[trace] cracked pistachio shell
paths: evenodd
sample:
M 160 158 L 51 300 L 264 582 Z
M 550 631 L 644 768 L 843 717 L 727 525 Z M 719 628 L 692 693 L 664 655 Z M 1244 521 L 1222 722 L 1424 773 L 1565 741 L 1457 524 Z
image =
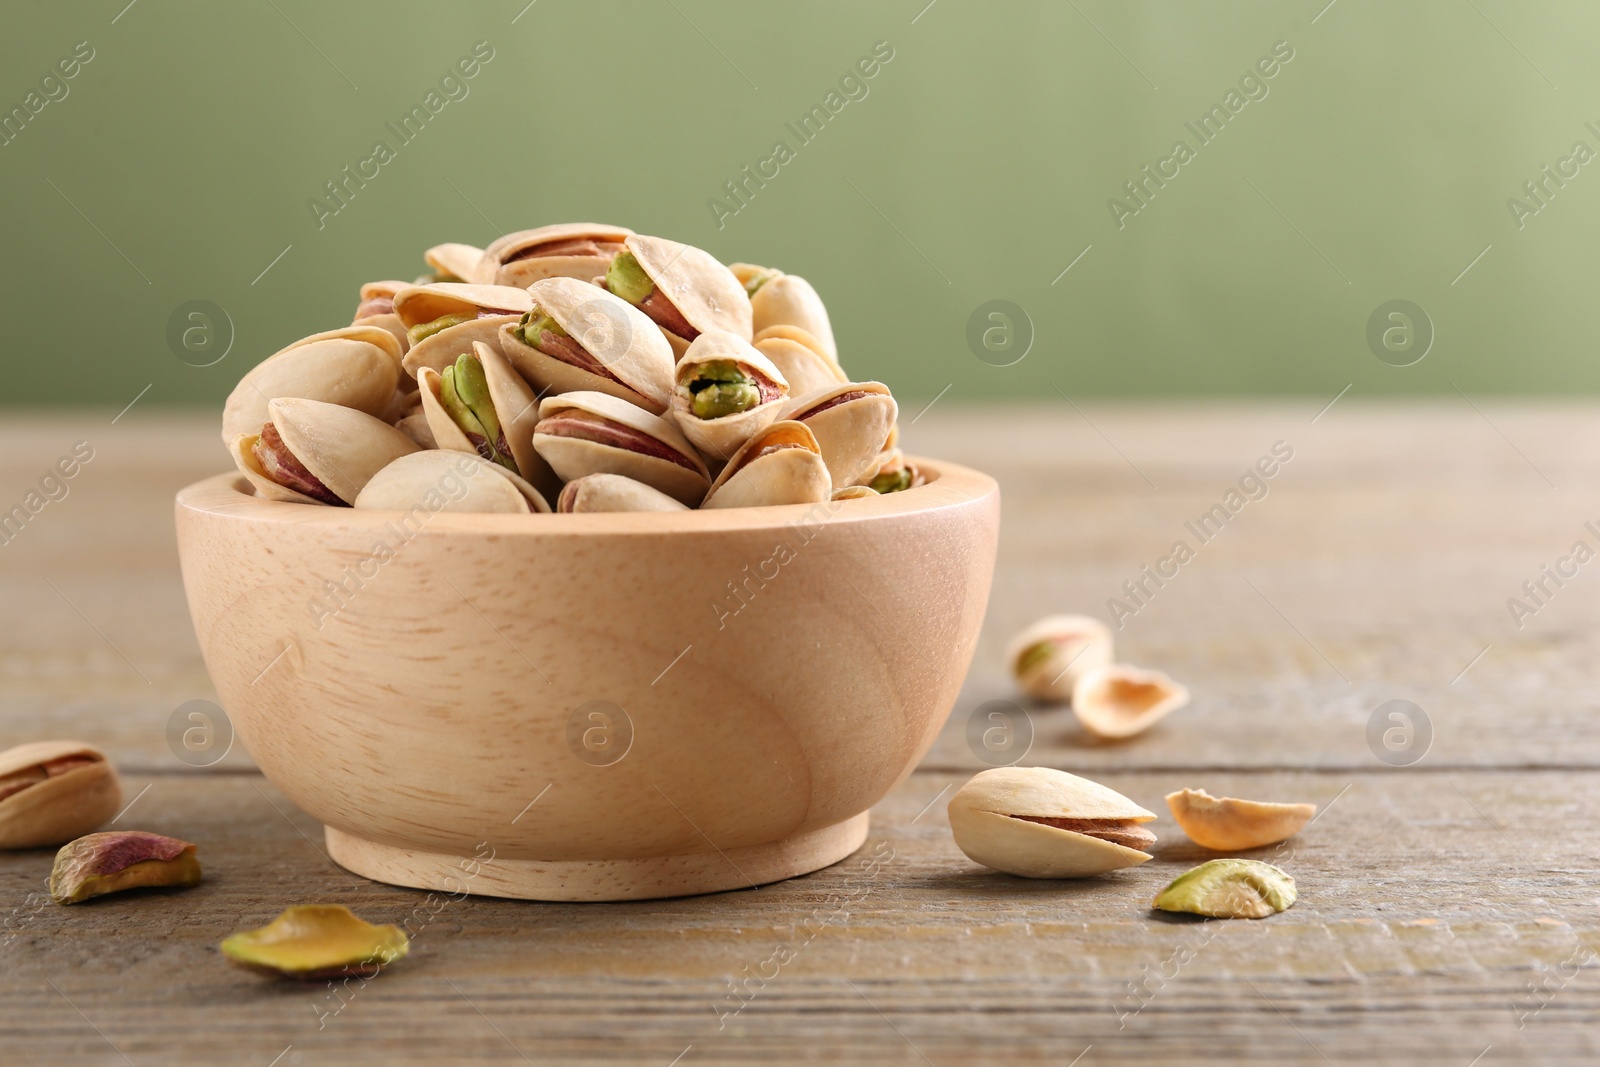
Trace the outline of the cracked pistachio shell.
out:
M 560 493 L 556 510 L 561 513 L 610 512 L 664 512 L 689 510 L 684 504 L 642 482 L 616 474 L 596 473 L 567 483 Z
M 475 276 L 485 251 L 475 246 L 459 243 L 445 243 L 428 248 L 424 253 L 424 260 L 441 282 L 473 283 L 478 280 Z
M 593 223 L 565 223 L 514 232 L 498 239 L 485 250 L 477 269 L 477 278 L 485 283 L 523 287 L 545 278 L 565 277 L 586 281 L 605 274 L 616 252 L 596 254 L 564 252 L 532 256 L 522 255 L 541 246 L 574 241 L 592 240 L 599 246 L 620 246 L 634 231 L 624 227 Z
M 1297 891 L 1293 877 L 1276 867 L 1259 861 L 1240 859 L 1216 859 L 1200 865 L 1174 879 L 1154 898 L 1152 907 L 1159 910 L 1190 913 L 1215 918 L 1263 918 L 1286 910 L 1296 902 Z
M 622 399 L 594 391 L 579 391 L 545 398 L 540 405 L 540 423 L 535 429 L 534 446 L 563 481 L 569 482 L 594 473 L 619 474 L 644 483 L 691 507 L 702 501 L 711 479 L 702 459 L 674 424 Z M 640 450 L 641 439 L 649 439 L 651 450 L 664 448 L 683 458 L 681 463 Z M 592 427 L 586 436 L 574 436 L 572 431 Z
M 675 369 L 675 385 L 671 400 L 671 409 L 677 426 L 702 454 L 726 461 L 754 435 L 778 420 L 789 395 L 789 384 L 780 369 L 742 338 L 720 330 L 702 332 L 688 348 Z M 730 361 L 741 365 L 745 372 L 760 375 L 778 387 L 778 395 L 745 411 L 710 419 L 700 419 L 692 411 L 693 395 L 687 386 L 701 366 L 715 361 Z
M 354 508 L 405 511 L 420 509 L 428 513 L 549 513 L 551 507 L 535 487 L 519 476 L 473 452 L 434 448 L 399 457 L 374 475 L 353 502 Z
M 399 350 L 392 336 L 378 327 L 346 327 L 358 335 L 325 334 L 303 339 L 271 356 L 245 374 L 232 391 L 223 409 L 222 436 L 226 445 L 242 434 L 258 433 L 268 418 L 268 402 L 283 397 L 305 398 L 344 406 L 378 418 L 386 413 L 399 381 Z
M 947 810 L 955 842 L 966 856 L 987 867 L 1027 878 L 1063 878 L 1093 875 L 1148 862 L 1151 854 L 1070 830 L 1025 820 L 1017 816 L 1147 822 L 1156 817 L 1117 792 L 1094 782 L 1048 767 L 1004 767 L 979 772 L 951 798 Z
M 500 326 L 514 322 L 532 307 L 532 299 L 524 289 L 471 283 L 432 283 L 408 287 L 394 296 L 395 312 L 408 330 L 448 315 L 471 316 L 468 320 L 443 329 L 412 344 L 405 354 L 403 364 L 405 372 L 415 378 L 420 367 L 426 366 L 440 372 L 462 352 L 472 350 L 472 342 L 480 341 L 497 347 Z
M 898 414 L 898 407 L 887 386 L 876 381 L 831 386 L 790 401 L 781 417 L 804 423 L 816 437 L 836 489 L 854 484 L 876 466 Z
M 102 752 L 77 740 L 31 742 L 0 752 L 0 849 L 20 849 L 59 845 L 91 831 L 117 814 L 123 798 L 118 774 Z
M 395 459 L 418 450 L 418 446 L 399 429 L 354 409 L 307 399 L 279 398 L 268 404 L 268 416 L 286 447 L 312 475 L 345 503 L 352 503 L 370 478 Z M 237 437 L 232 444 L 235 461 L 260 494 L 268 499 L 302 503 L 315 501 L 266 477 L 250 451 L 256 433 Z
M 1113 664 L 1096 667 L 1080 675 L 1074 686 L 1071 700 L 1073 712 L 1086 731 L 1103 738 L 1120 740 L 1142 732 L 1172 711 L 1185 706 L 1189 701 L 1188 689 L 1160 672 L 1124 665 Z
M 161 835 L 138 831 L 112 831 L 85 835 L 63 846 L 57 854 L 49 880 L 49 890 L 53 900 L 62 905 L 74 904 L 93 897 L 135 888 L 156 887 L 190 887 L 201 883 L 201 870 L 193 844 Z
M 597 286 L 567 277 L 551 277 L 533 283 L 528 291 L 534 303 L 607 370 L 610 378 L 551 356 L 523 342 L 515 333 L 518 322 L 501 329 L 500 344 L 515 369 L 538 389 L 551 396 L 576 391 L 602 392 L 625 400 L 659 416 L 666 413 L 672 388 L 673 350 L 662 331 L 637 307 Z
M 1060 614 L 1039 619 L 1015 635 L 1008 645 L 1006 656 L 1007 667 L 1023 691 L 1038 700 L 1051 703 L 1064 703 L 1070 700 L 1078 678 L 1092 669 L 1114 663 L 1113 638 L 1110 629 L 1098 619 L 1084 615 Z
M 849 383 L 848 376 L 814 336 L 801 328 L 781 325 L 768 327 L 755 333 L 753 345 L 779 367 L 791 384 L 791 396 L 803 396 L 821 389 Z
M 1197 844 L 1216 851 L 1240 851 L 1262 847 L 1283 841 L 1300 831 L 1316 813 L 1317 805 L 1308 803 L 1274 803 L 1212 796 L 1204 790 L 1185 789 L 1167 795 L 1165 799 L 1180 828 Z
M 659 290 L 678 310 L 687 322 L 698 331 L 724 330 L 748 341 L 753 335 L 751 306 L 742 284 L 726 266 L 701 249 L 662 238 L 635 234 L 626 238 L 625 245 Z M 688 339 L 667 335 L 675 356 L 681 358 L 688 346 Z
M 752 313 L 752 329 L 757 332 L 772 326 L 791 326 L 805 330 L 819 342 L 828 356 L 837 363 L 837 348 L 826 307 L 810 283 L 798 275 L 781 274 L 764 282 L 750 298 Z
M 303 980 L 315 980 L 343 976 L 370 976 L 409 953 L 409 938 L 398 926 L 369 924 L 341 905 L 299 905 L 288 908 L 266 927 L 234 934 L 220 943 L 220 951 L 231 960 L 259 972 Z
M 830 500 L 832 486 L 828 471 L 815 437 L 802 422 L 780 421 L 751 437 L 728 462 L 709 490 L 701 507 L 709 509 L 814 503 Z
M 533 446 L 534 429 L 538 421 L 538 399 L 500 350 L 476 341 L 471 349 L 483 369 L 491 401 L 507 446 L 520 474 L 547 500 L 560 491 L 561 482 Z M 476 447 L 443 407 L 440 391 L 443 382 L 439 373 L 427 367 L 419 369 L 418 378 L 422 409 L 434 447 L 477 454 Z

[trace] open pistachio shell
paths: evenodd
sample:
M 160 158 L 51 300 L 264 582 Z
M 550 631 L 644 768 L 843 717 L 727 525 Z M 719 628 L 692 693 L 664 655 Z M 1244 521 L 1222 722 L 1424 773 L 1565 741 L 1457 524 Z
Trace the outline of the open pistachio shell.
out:
M 477 270 L 477 278 L 492 284 L 525 287 L 544 278 L 565 277 L 587 281 L 604 275 L 612 259 L 633 231 L 624 227 L 593 223 L 567 223 L 514 232 L 498 239 L 485 250 Z
M 792 326 L 773 326 L 757 332 L 753 344 L 781 370 L 790 384 L 792 396 L 801 396 L 836 385 L 846 384 L 849 379 L 837 362 L 827 355 L 818 341 L 806 331 Z
M 560 481 L 532 445 L 534 428 L 538 421 L 538 401 L 534 393 L 499 350 L 477 341 L 471 350 L 483 371 L 491 401 L 501 434 L 519 473 L 543 494 L 555 495 L 560 490 Z M 441 399 L 442 376 L 430 368 L 419 369 L 419 390 L 423 410 L 435 447 L 483 454 L 477 443 L 470 439 L 445 408 Z
M 431 247 L 424 254 L 424 260 L 435 273 L 434 281 L 450 283 L 470 283 L 478 281 L 476 274 L 485 250 L 471 245 L 456 243 L 447 243 Z
M 417 445 L 402 432 L 376 418 L 342 406 L 298 398 L 278 398 L 268 405 L 269 419 L 286 448 L 310 475 L 346 504 L 352 503 L 369 478 L 398 457 L 418 450 Z M 236 462 L 264 497 L 306 503 L 312 498 L 272 481 L 251 453 L 250 435 L 242 435 L 233 443 Z
M 58 845 L 94 830 L 117 813 L 123 800 L 120 782 L 114 767 L 99 750 L 76 740 L 29 742 L 0 753 L 0 849 L 19 849 Z
M 702 249 L 661 238 L 635 234 L 626 238 L 625 245 L 657 288 L 656 295 L 667 299 L 694 331 L 724 330 L 748 341 L 752 336 L 752 320 L 749 300 L 740 282 L 726 266 Z M 693 337 L 683 337 L 664 329 L 675 356 L 681 358 Z
M 664 334 L 635 306 L 594 285 L 564 277 L 551 277 L 532 283 L 528 290 L 536 308 L 554 320 L 566 337 L 552 340 L 552 351 L 577 346 L 566 360 L 526 343 L 521 322 L 502 328 L 499 342 L 508 359 L 525 378 L 550 396 L 575 391 L 598 391 L 628 401 L 658 416 L 666 412 L 672 387 L 673 354 Z M 587 368 L 572 359 L 593 360 Z
M 875 467 L 899 411 L 887 386 L 875 381 L 831 386 L 791 400 L 784 409 L 783 418 L 803 422 L 816 437 L 836 489 L 854 484 Z
M 222 437 L 227 445 L 241 434 L 256 433 L 267 420 L 268 402 L 281 397 L 298 397 L 342 405 L 373 416 L 385 415 L 399 380 L 398 358 L 370 340 L 326 336 L 302 340 L 272 355 L 244 375 L 229 396 L 223 412 Z M 379 328 L 363 327 L 383 336 L 393 346 L 393 337 Z
M 777 421 L 789 394 L 788 382 L 779 369 L 746 341 L 726 331 L 709 330 L 702 333 L 688 348 L 674 371 L 675 383 L 671 401 L 671 409 L 677 425 L 701 453 L 725 462 L 753 435 Z M 744 410 L 718 416 L 703 417 L 696 407 L 697 396 L 690 385 L 700 379 L 710 364 L 732 364 L 754 384 L 746 387 L 753 405 Z
M 837 349 L 826 307 L 810 283 L 796 275 L 781 274 L 762 282 L 749 298 L 752 311 L 752 329 L 758 332 L 768 327 L 778 325 L 797 327 L 805 330 L 820 342 L 829 357 L 838 362 Z
M 1318 806 L 1308 803 L 1274 803 L 1212 796 L 1204 790 L 1185 789 L 1167 795 L 1165 799 L 1180 828 L 1197 844 L 1216 851 L 1239 851 L 1263 847 L 1283 841 L 1300 831 L 1315 815 Z
M 260 440 L 260 434 L 240 434 L 229 445 L 230 454 L 240 472 L 244 474 L 254 489 L 256 495 L 265 499 L 283 502 L 305 504 L 321 504 L 325 502 L 274 481 L 262 467 L 255 454 L 255 450 Z
M 556 508 L 557 513 L 669 511 L 689 510 L 684 504 L 644 483 L 616 474 L 596 473 L 568 482 L 561 491 Z
M 875 497 L 879 495 L 876 491 L 867 486 L 853 485 L 832 490 L 831 499 L 836 501 L 840 500 L 857 499 L 869 497 Z
M 1093 669 L 1079 676 L 1072 693 L 1072 708 L 1081 725 L 1092 734 L 1109 739 L 1120 739 L 1133 736 L 1147 729 L 1170 712 L 1186 705 L 1189 701 L 1188 689 L 1161 672 L 1114 664 Z
M 1035 699 L 1050 703 L 1065 703 L 1071 699 L 1073 688 L 1079 678 L 1091 670 L 1114 663 L 1113 637 L 1110 629 L 1101 621 L 1090 616 L 1062 614 L 1043 617 L 1021 631 L 1008 643 L 1005 663 L 1020 687 Z
M 394 336 L 398 347 L 396 357 L 398 361 L 410 345 L 405 326 L 393 310 L 393 296 L 402 289 L 410 287 L 411 283 L 395 280 L 382 280 L 363 284 L 359 291 L 359 302 L 351 324 L 377 327 Z
M 709 473 L 695 450 L 672 423 L 622 399 L 594 391 L 579 391 L 545 398 L 540 404 L 540 422 L 535 430 L 534 445 L 560 478 L 569 482 L 593 473 L 619 474 L 640 481 L 691 507 L 701 502 L 710 483 Z
M 421 451 L 400 457 L 372 476 L 352 504 L 357 509 L 436 512 L 549 513 L 550 505 L 533 485 L 505 468 L 470 451 L 446 449 Z
M 497 347 L 500 327 L 509 322 L 514 322 L 532 307 L 532 299 L 525 290 L 511 287 L 462 283 L 433 283 L 402 289 L 394 298 L 395 311 L 405 325 L 412 340 L 403 362 L 404 370 L 414 377 L 423 365 L 440 372 L 462 352 L 471 351 L 474 340 Z M 461 322 L 436 328 L 425 337 L 419 333 L 446 316 L 461 317 Z
M 288 908 L 266 927 L 231 935 L 219 944 L 221 952 L 230 959 L 258 972 L 303 980 L 318 980 L 342 976 L 370 977 L 409 952 L 409 938 L 398 926 L 368 924 L 342 905 L 299 905 Z
M 882 494 L 902 491 L 925 484 L 926 479 L 919 467 L 905 458 L 899 447 L 892 447 L 879 455 L 874 465 L 869 466 L 867 473 L 862 476 L 861 483 L 869 486 Z M 895 433 L 891 429 L 891 440 Z
M 159 887 L 191 887 L 200 883 L 202 875 L 193 844 L 161 835 L 139 831 L 109 831 L 82 836 L 62 847 L 57 854 L 49 880 L 49 891 L 56 904 L 71 905 L 93 897 L 136 888 Z
M 709 490 L 701 507 L 710 509 L 822 502 L 830 499 L 831 481 L 815 437 L 803 423 L 780 421 L 752 436 L 729 461 Z
M 990 868 L 1025 877 L 1042 878 L 1082 877 L 1145 863 L 1153 857 L 1141 849 L 1154 842 L 1154 836 L 1139 826 L 1156 816 L 1109 788 L 1062 771 L 1041 767 L 1004 767 L 980 772 L 957 792 L 947 807 L 955 843 L 969 858 Z

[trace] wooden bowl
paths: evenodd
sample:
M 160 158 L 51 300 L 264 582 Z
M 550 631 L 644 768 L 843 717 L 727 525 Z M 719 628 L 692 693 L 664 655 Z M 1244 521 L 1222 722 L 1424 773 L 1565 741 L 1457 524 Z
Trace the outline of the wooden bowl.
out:
M 864 843 L 870 807 L 911 772 L 949 715 L 972 657 L 990 589 L 1000 502 L 995 481 L 968 468 L 918 459 L 930 483 L 899 494 L 814 505 L 645 514 L 511 515 L 362 511 L 259 500 L 238 474 L 218 475 L 182 490 L 175 507 L 185 589 L 204 657 L 224 708 L 263 773 L 324 826 L 330 855 L 350 871 L 393 884 L 506 897 L 576 901 L 663 897 L 741 888 L 810 872 L 841 860 Z

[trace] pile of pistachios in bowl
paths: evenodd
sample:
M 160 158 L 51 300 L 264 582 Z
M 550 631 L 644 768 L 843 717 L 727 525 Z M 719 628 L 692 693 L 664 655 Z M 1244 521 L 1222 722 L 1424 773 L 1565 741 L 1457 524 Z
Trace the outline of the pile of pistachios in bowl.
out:
M 816 503 L 908 490 L 924 483 L 924 474 L 898 449 L 897 405 L 886 385 L 852 379 L 841 367 L 827 309 L 805 278 L 745 263 L 725 265 L 700 248 L 610 225 L 572 222 L 510 233 L 483 249 L 461 244 L 436 245 L 423 256 L 433 272 L 413 282 L 377 281 L 362 285 L 352 323 L 295 341 L 245 373 L 226 403 L 221 436 L 258 497 L 295 504 L 408 509 L 444 484 L 467 484 L 429 510 L 523 513 L 680 510 Z

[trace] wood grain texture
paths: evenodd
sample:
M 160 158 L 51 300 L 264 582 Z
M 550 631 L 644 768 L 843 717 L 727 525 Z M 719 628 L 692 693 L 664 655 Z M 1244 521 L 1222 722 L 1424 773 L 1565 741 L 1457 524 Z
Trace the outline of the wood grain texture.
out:
M 619 1063 L 990 1063 L 1413 1064 L 1580 1064 L 1600 1058 L 1600 929 L 1595 830 L 1600 606 L 1586 565 L 1517 629 L 1504 601 L 1588 534 L 1600 481 L 1600 422 L 1592 405 L 1363 405 L 1347 396 L 1313 423 L 1322 404 L 1067 407 L 987 412 L 942 401 L 906 429 L 907 448 L 990 471 L 1001 483 L 1006 509 L 990 614 L 956 712 L 918 771 L 875 807 L 866 846 L 836 867 L 760 889 L 667 901 L 575 905 L 434 897 L 370 883 L 331 865 L 314 821 L 251 770 L 239 747 L 209 770 L 188 770 L 166 749 L 166 718 L 184 700 L 213 699 L 178 583 L 169 501 L 178 487 L 226 467 L 211 419 L 70 414 L 0 421 L 0 504 L 18 499 L 75 440 L 92 440 L 97 456 L 0 554 L 0 746 L 45 736 L 82 736 L 116 758 L 134 805 L 118 824 L 197 840 L 208 881 L 198 889 L 59 908 L 41 901 L 48 852 L 0 855 L 0 1038 L 7 1062 L 46 1063 Z M 982 765 L 966 744 L 965 719 L 986 700 L 1015 700 L 1000 663 L 1012 631 L 1052 610 L 1107 615 L 1105 604 L 1282 439 L 1295 456 L 1116 633 L 1121 656 L 1189 684 L 1195 702 L 1130 744 L 1089 743 L 1068 711 L 1024 706 L 1035 732 L 1028 760 L 1092 776 L 1159 814 L 1155 861 L 1083 883 L 1025 882 L 981 871 L 954 848 L 941 809 L 951 790 Z M 1290 912 L 1256 923 L 1203 923 L 1149 912 L 1155 890 L 1207 854 L 1183 842 L 1160 797 L 1183 786 L 1260 799 L 1317 801 L 1324 812 L 1284 849 L 1256 853 L 1296 875 L 1302 899 Z M 222 964 L 218 940 L 311 899 L 345 902 L 373 921 L 411 922 L 414 955 L 371 983 L 348 990 L 273 986 Z M 1423 706 L 1436 729 L 1431 752 L 1411 768 L 1385 767 L 1366 746 L 1366 722 L 1378 703 L 1398 696 Z

